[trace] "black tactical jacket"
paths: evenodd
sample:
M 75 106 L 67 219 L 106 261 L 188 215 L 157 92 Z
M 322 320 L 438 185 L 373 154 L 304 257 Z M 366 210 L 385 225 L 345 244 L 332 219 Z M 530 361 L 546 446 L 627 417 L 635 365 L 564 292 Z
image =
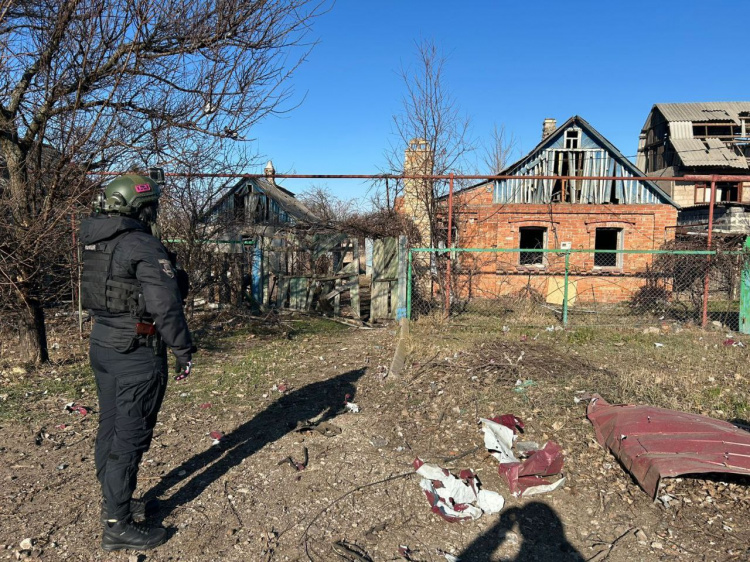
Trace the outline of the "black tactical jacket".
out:
M 131 218 L 119 216 L 95 216 L 83 220 L 80 229 L 80 241 L 86 248 L 108 240 L 120 239 L 112 255 L 112 277 L 132 280 L 140 285 L 147 319 L 153 321 L 164 343 L 171 348 L 178 359 L 183 362 L 191 360 L 192 341 L 182 306 L 182 301 L 175 274 L 166 249 L 161 242 L 149 233 L 141 222 Z M 103 310 L 90 310 L 95 320 L 91 335 L 92 342 L 122 351 L 132 348 L 136 344 L 135 325 L 139 319 L 129 312 L 114 313 Z M 106 279 L 100 279 L 101 284 L 105 283 Z M 84 273 L 87 265 L 84 260 Z

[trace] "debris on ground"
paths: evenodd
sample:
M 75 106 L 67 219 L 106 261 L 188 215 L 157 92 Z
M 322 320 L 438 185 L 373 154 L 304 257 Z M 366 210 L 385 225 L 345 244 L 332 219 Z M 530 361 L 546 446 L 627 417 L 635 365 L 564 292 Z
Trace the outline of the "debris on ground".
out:
M 524 427 L 523 422 L 511 414 L 507 414 L 490 419 L 481 418 L 486 448 L 499 462 L 498 472 L 505 479 L 512 494 L 519 498 L 552 491 L 563 485 L 564 477 L 552 482 L 543 478 L 561 473 L 563 464 L 562 448 L 556 443 L 549 440 L 541 450 L 536 442 L 522 442 L 524 446 L 516 445 L 516 449 L 519 455 L 528 457 L 523 461 L 519 460 L 512 449 L 517 437 L 515 432 Z
M 543 478 L 560 474 L 563 466 L 562 448 L 556 443 L 549 440 L 542 449 L 528 451 L 528 458 L 522 462 L 501 463 L 498 469 L 499 474 L 504 477 L 512 494 L 517 497 L 527 497 L 533 495 L 551 492 L 563 485 L 565 481 L 564 476 L 553 482 Z
M 360 547 L 353 543 L 341 540 L 332 543 L 332 551 L 341 558 L 350 562 L 372 562 L 372 558 Z
M 344 404 L 346 411 L 353 413 L 359 413 L 360 409 L 358 405 L 357 404 L 350 401 L 351 396 L 348 394 L 346 394 Z
M 661 478 L 678 476 L 683 474 L 724 473 L 750 475 L 750 457 L 747 453 L 750 447 L 750 434 L 727 422 L 699 415 L 650 406 L 613 405 L 594 393 L 587 409 L 587 416 L 594 426 L 597 440 L 601 446 L 609 449 L 635 478 L 644 491 L 655 499 Z
M 341 428 L 330 423 L 322 421 L 314 422 L 312 420 L 299 421 L 294 431 L 298 432 L 311 431 L 315 431 L 326 437 L 332 437 L 341 433 L 342 432 Z
M 36 445 L 39 446 L 43 443 L 44 439 L 50 439 L 50 435 L 47 432 L 45 427 L 42 427 L 36 434 L 34 440 Z
M 406 545 L 399 545 L 398 549 L 398 553 L 400 557 L 401 557 L 408 562 L 412 562 L 414 560 L 411 556 L 412 552 L 410 548 Z
M 439 550 L 438 549 L 438 554 L 442 555 L 446 560 L 448 562 L 460 562 L 459 558 L 449 553 Z
M 743 343 L 732 338 L 726 338 L 728 339 L 724 340 L 723 345 L 727 347 L 745 347 Z
M 224 433 L 220 431 L 212 431 L 208 434 L 213 440 L 213 445 L 218 445 L 223 437 L 224 437 Z
M 484 435 L 485 445 L 489 452 L 501 463 L 519 462 L 512 451 L 513 443 L 516 437 L 514 430 L 507 426 L 493 419 L 480 418 Z
M 433 464 L 428 464 L 417 458 L 413 463 L 415 470 L 422 478 L 420 485 L 427 497 L 433 511 L 449 522 L 453 522 L 478 519 L 484 513 L 497 513 L 504 507 L 504 498 L 496 492 L 480 489 L 480 482 L 476 474 L 470 469 L 462 470 L 457 478 L 447 470 Z
M 71 403 L 66 404 L 64 410 L 70 414 L 75 412 L 79 413 L 82 417 L 87 415 L 91 409 L 80 405 L 73 402 L 69 402 Z
M 528 388 L 536 386 L 536 382 L 532 380 L 517 380 L 515 384 L 514 392 L 521 394 L 526 392 Z
M 307 447 L 303 447 L 303 462 L 297 462 L 290 456 L 283 459 L 278 462 L 277 465 L 281 465 L 288 462 L 296 471 L 300 471 L 304 470 L 307 466 L 309 459 L 309 453 Z
M 373 436 L 370 440 L 370 444 L 377 449 L 381 449 L 387 446 L 389 442 L 387 438 L 380 436 Z

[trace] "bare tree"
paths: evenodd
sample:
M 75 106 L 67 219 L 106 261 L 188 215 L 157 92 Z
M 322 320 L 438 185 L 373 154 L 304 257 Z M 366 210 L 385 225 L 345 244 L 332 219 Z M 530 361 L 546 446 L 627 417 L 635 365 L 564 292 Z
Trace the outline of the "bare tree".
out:
M 468 167 L 467 158 L 474 149 L 474 144 L 470 137 L 470 120 L 461 113 L 457 102 L 447 88 L 445 72 L 446 59 L 432 41 L 424 41 L 416 45 L 417 61 L 414 67 L 400 70 L 405 89 L 402 111 L 393 117 L 395 139 L 386 155 L 388 168 L 391 173 L 401 174 L 418 171 L 424 175 L 446 175 L 451 173 L 462 174 Z M 386 203 L 393 206 L 398 195 L 405 195 L 416 199 L 419 211 L 425 213 L 428 226 L 423 236 L 428 235 L 430 240 L 422 240 L 423 244 L 437 245 L 438 241 L 445 238 L 445 228 L 440 219 L 440 198 L 447 193 L 448 184 L 447 180 L 407 180 L 404 184 L 389 186 Z M 411 166 L 405 165 L 404 151 L 416 142 L 425 151 L 417 163 Z
M 503 124 L 499 127 L 495 124 L 488 143 L 484 147 L 484 164 L 490 174 L 497 175 L 507 167 L 510 163 L 510 159 L 516 148 L 517 141 L 513 134 L 507 134 Z
M 220 296 L 227 296 L 225 302 L 239 303 L 242 287 L 242 269 L 247 249 L 242 238 L 242 232 L 246 219 L 243 206 L 226 212 L 213 212 L 218 203 L 230 195 L 231 189 L 240 181 L 238 177 L 224 177 L 233 174 L 240 174 L 258 161 L 257 155 L 244 150 L 233 150 L 230 158 L 221 145 L 200 145 L 173 159 L 170 165 L 170 171 L 176 173 L 165 185 L 163 201 L 160 205 L 160 224 L 167 247 L 177 255 L 179 263 L 190 275 L 191 295 L 187 303 L 192 303 L 199 294 L 204 296 L 217 290 Z
M 87 179 L 94 170 L 126 170 L 160 163 L 168 167 L 173 160 L 198 145 L 220 143 L 224 149 L 250 135 L 252 125 L 271 113 L 285 109 L 290 96 L 287 79 L 311 47 L 303 42 L 312 20 L 324 11 L 321 0 L 21 0 L 0 0 L 0 247 L 0 294 L 3 306 L 17 318 L 24 358 L 33 361 L 47 360 L 43 307 L 50 302 L 50 276 L 69 262 L 72 251 L 70 242 L 70 213 L 88 203 L 98 184 Z
M 329 188 L 322 186 L 314 185 L 299 194 L 298 199 L 319 218 L 325 222 L 330 223 L 341 223 L 357 214 L 357 206 L 355 200 L 344 200 L 334 195 Z

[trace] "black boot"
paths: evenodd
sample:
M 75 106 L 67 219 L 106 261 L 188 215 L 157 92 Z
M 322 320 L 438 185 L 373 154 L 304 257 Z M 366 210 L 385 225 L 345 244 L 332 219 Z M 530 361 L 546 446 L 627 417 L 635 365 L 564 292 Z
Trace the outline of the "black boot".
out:
M 130 504 L 130 513 L 133 520 L 138 523 L 142 523 L 148 518 L 159 512 L 159 501 L 156 499 L 145 500 L 141 498 L 132 498 Z M 102 503 L 100 519 L 102 526 L 107 522 L 109 516 L 107 506 L 106 499 L 102 496 Z
M 142 550 L 146 550 L 154 548 L 162 544 L 166 541 L 166 529 L 162 527 L 152 527 L 131 521 L 126 521 L 108 522 L 104 524 L 101 545 L 104 550 L 111 551 L 123 549 Z

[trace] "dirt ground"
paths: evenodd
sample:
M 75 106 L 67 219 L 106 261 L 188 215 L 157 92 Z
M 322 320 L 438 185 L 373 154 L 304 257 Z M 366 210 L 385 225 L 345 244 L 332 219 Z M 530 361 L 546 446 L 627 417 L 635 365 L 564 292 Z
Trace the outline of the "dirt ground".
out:
M 568 331 L 495 327 L 490 321 L 463 319 L 450 325 L 424 322 L 412 326 L 405 369 L 397 379 L 388 373 L 397 338 L 396 325 L 361 329 L 303 316 L 250 319 L 218 314 L 194 319 L 199 347 L 194 374 L 184 383 L 171 383 L 150 450 L 144 457 L 137 494 L 161 498 L 160 522 L 170 529 L 168 543 L 147 553 L 106 553 L 100 549 L 99 490 L 95 479 L 93 451 L 96 428 L 96 392 L 86 360 L 86 341 L 79 341 L 73 320 L 61 316 L 50 321 L 53 365 L 26 370 L 13 363 L 11 340 L 5 338 L 0 370 L 0 559 L 80 560 L 375 561 L 402 560 L 444 562 L 452 554 L 462 561 L 601 560 L 750 560 L 750 480 L 724 476 L 667 480 L 659 495 L 664 501 L 653 502 L 612 456 L 595 442 L 593 428 L 586 418 L 584 392 L 597 392 L 611 402 L 630 402 L 682 409 L 746 424 L 748 416 L 747 347 L 725 346 L 726 329 L 704 331 L 665 325 L 645 335 L 641 330 L 581 328 Z M 497 472 L 497 461 L 486 452 L 477 418 L 512 413 L 525 422 L 524 441 L 556 441 L 564 448 L 566 485 L 556 491 L 527 499 L 513 498 Z M 452 470 L 475 469 L 484 488 L 502 493 L 507 503 L 501 513 L 465 523 L 449 523 L 432 513 L 411 464 L 416 457 Z M 329 422 L 328 432 L 295 431 L 311 420 Z M 93 410 L 86 415 L 64 411 L 70 401 Z M 367 555 L 360 559 L 333 543 L 343 542 Z M 357 414 L 343 408 L 347 397 L 361 408 Z M 224 434 L 216 443 L 211 432 Z

